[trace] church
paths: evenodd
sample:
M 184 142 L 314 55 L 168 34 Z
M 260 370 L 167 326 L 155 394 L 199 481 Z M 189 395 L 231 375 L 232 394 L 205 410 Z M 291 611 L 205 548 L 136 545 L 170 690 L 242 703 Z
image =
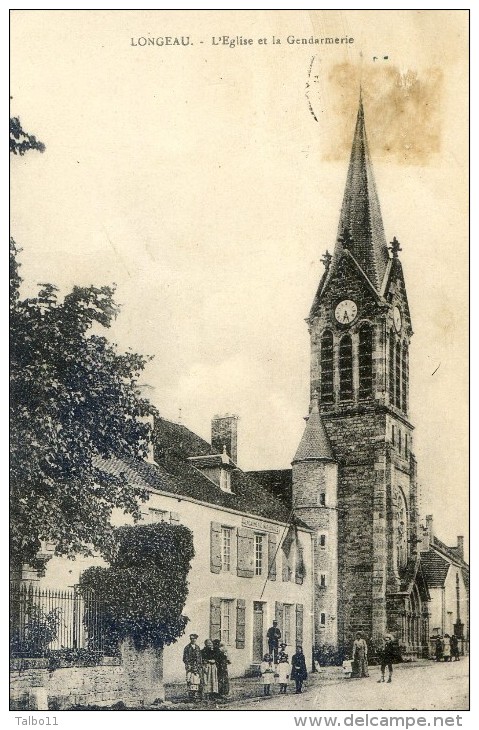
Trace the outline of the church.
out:
M 323 258 L 324 269 L 307 321 L 310 338 L 311 370 L 310 412 L 301 442 L 292 462 L 292 470 L 253 473 L 256 479 L 278 496 L 290 502 L 296 516 L 315 530 L 314 566 L 315 643 L 347 649 L 357 630 L 376 644 L 389 631 L 397 637 L 405 657 L 411 659 L 427 655 L 430 631 L 431 593 L 426 573 L 430 572 L 430 560 L 421 559 L 422 528 L 419 521 L 417 471 L 409 409 L 409 345 L 413 331 L 400 255 L 401 247 L 395 237 L 388 246 L 368 148 L 363 104 L 360 100 L 337 235 L 332 256 L 327 250 Z

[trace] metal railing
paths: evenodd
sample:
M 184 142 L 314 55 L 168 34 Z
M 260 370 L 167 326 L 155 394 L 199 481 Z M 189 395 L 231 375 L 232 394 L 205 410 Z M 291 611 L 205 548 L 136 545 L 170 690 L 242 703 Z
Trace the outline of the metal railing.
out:
M 41 588 L 35 584 L 12 583 L 10 587 L 10 636 L 11 656 L 16 657 L 45 657 L 62 650 L 84 650 L 110 656 L 116 655 L 118 650 L 117 643 L 108 627 L 100 597 L 92 593 L 80 593 L 77 587 L 61 590 Z

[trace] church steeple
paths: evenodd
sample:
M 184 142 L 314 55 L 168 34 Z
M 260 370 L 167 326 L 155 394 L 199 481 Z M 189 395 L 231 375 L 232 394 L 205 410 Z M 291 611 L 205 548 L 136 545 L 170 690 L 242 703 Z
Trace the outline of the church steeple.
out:
M 335 253 L 339 254 L 344 247 L 349 250 L 375 287 L 379 291 L 382 283 L 389 258 L 379 202 L 370 158 L 366 132 L 362 96 L 360 96 L 359 106 L 343 201 L 340 216 L 338 230 L 338 240 Z

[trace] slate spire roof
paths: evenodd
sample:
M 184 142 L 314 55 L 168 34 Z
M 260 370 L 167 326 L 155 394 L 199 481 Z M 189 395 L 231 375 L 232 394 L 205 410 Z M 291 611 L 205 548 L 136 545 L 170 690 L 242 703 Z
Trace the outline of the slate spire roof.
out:
M 314 396 L 312 401 L 310 413 L 307 422 L 302 438 L 292 463 L 304 461 L 315 460 L 335 461 L 330 442 L 324 426 L 321 419 L 319 408 L 318 397 Z
M 362 98 L 360 97 L 359 106 L 343 200 L 338 227 L 338 239 L 343 238 L 345 233 L 353 240 L 347 246 L 360 266 L 379 292 L 389 259 L 388 249 L 384 232 L 379 200 L 376 188 L 368 147 Z M 335 255 L 341 252 L 344 244 L 337 242 Z

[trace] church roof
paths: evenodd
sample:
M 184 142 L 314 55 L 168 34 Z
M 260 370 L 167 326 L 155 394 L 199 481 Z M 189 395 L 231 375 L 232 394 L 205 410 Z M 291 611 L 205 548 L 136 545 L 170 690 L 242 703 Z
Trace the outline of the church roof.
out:
M 380 289 L 389 259 L 389 255 L 384 231 L 381 212 L 369 152 L 362 99 L 360 98 L 359 106 L 343 200 L 338 227 L 338 238 L 342 238 L 346 229 L 351 239 L 348 247 L 377 290 Z M 336 249 L 342 249 L 342 244 L 337 242 Z
M 315 460 L 320 460 L 335 461 L 335 460 L 327 433 L 320 417 L 318 399 L 318 397 L 313 398 L 311 409 L 301 441 L 293 460 L 293 463 L 302 461 Z

